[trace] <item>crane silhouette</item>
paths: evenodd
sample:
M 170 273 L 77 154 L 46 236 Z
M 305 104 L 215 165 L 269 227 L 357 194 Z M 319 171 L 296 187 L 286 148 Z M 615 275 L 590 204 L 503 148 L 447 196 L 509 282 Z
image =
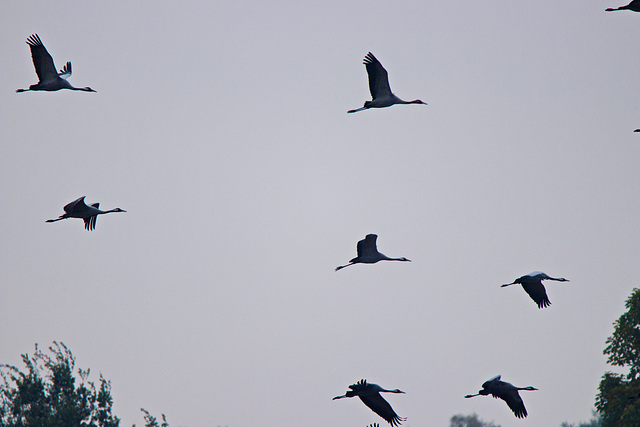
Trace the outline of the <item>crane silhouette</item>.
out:
M 526 409 L 518 391 L 522 390 L 532 391 L 539 390 L 531 386 L 525 387 L 517 387 L 509 383 L 500 380 L 501 376 L 500 374 L 482 384 L 482 389 L 476 394 L 470 395 L 466 395 L 465 398 L 470 398 L 481 395 L 491 395 L 495 398 L 499 398 L 505 401 L 509 407 L 514 413 L 517 418 L 524 418 L 528 415 Z
M 542 272 L 538 271 L 535 271 L 527 275 L 518 278 L 512 283 L 501 285 L 501 288 L 515 284 L 521 284 L 523 288 L 537 304 L 539 308 L 543 308 L 548 307 L 551 303 L 548 298 L 545 288 L 542 283 L 542 280 L 551 280 L 563 282 L 568 282 L 569 280 L 562 278 L 553 278 Z
M 398 393 L 406 393 L 398 389 L 388 390 L 383 388 L 376 384 L 368 383 L 364 378 L 358 382 L 349 386 L 350 390 L 344 395 L 334 397 L 333 400 L 341 399 L 341 398 L 358 396 L 364 404 L 385 420 L 392 426 L 399 426 L 406 418 L 399 417 L 392 408 L 390 404 L 380 395 L 381 392 Z
M 378 236 L 375 234 L 368 234 L 365 238 L 357 243 L 357 257 L 350 260 L 348 264 L 336 267 L 335 272 L 341 269 L 357 263 L 363 263 L 372 264 L 382 260 L 401 261 L 405 261 L 409 262 L 412 261 L 404 257 L 398 258 L 391 258 L 379 252 L 378 253 L 376 242 Z
M 127 212 L 119 208 L 112 209 L 107 211 L 103 211 L 99 209 L 99 203 L 95 203 L 89 206 L 85 204 L 84 200 L 86 196 L 83 196 L 68 204 L 63 208 L 65 213 L 58 218 L 46 220 L 46 222 L 54 222 L 69 218 L 79 218 L 83 219 L 85 225 L 85 229 L 89 231 L 95 229 L 97 215 L 115 212 Z
M 29 36 L 26 42 L 30 48 L 33 62 L 36 73 L 39 79 L 38 83 L 30 86 L 29 89 L 17 89 L 16 92 L 35 91 L 55 91 L 63 89 L 77 90 L 91 92 L 97 92 L 89 87 L 79 88 L 74 87 L 66 80 L 72 75 L 71 62 L 67 62 L 59 74 L 56 70 L 53 60 L 37 34 Z
M 363 108 L 349 110 L 348 113 L 353 113 L 371 108 L 382 108 L 397 104 L 422 104 L 427 105 L 426 103 L 418 99 L 411 101 L 405 101 L 399 98 L 395 95 L 391 91 L 388 79 L 388 74 L 382 65 L 370 51 L 364 58 L 364 62 L 368 75 L 369 85 L 372 101 L 365 101 Z
M 613 11 L 624 10 L 628 10 L 636 12 L 640 12 L 640 0 L 632 0 L 628 5 L 619 7 L 620 8 L 608 8 L 604 11 Z

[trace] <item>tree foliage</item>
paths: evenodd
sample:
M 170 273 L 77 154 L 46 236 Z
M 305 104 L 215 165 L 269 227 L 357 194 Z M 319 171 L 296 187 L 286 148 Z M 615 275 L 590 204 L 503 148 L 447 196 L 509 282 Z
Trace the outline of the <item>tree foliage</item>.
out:
M 65 344 L 54 342 L 49 348 L 51 355 L 43 353 L 36 344 L 34 355 L 22 354 L 22 360 L 26 367 L 26 372 L 20 371 L 16 366 L 0 364 L 0 372 L 2 379 L 0 386 L 0 427 L 119 427 L 120 420 L 112 414 L 111 384 L 100 375 L 100 383 L 98 388 L 88 378 L 91 371 L 78 368 L 79 385 L 76 386 L 75 367 L 75 358 Z
M 635 427 L 640 426 L 640 289 L 635 289 L 625 303 L 627 310 L 614 324 L 614 334 L 607 339 L 604 354 L 608 356 L 607 362 L 612 365 L 630 369 L 627 375 L 608 372 L 604 374 L 599 386 L 599 393 L 596 399 L 596 408 L 602 416 L 602 427 Z
M 560 427 L 601 427 L 602 425 L 602 418 L 596 411 L 592 411 L 593 418 L 589 421 L 585 422 L 581 422 L 578 424 L 570 424 L 567 422 L 563 422 Z
M 162 417 L 163 422 L 159 424 L 156 418 L 157 417 L 152 416 L 149 411 L 148 411 L 141 407 L 141 411 L 144 413 L 145 427 L 169 427 L 169 425 L 164 414 L 161 415 Z
M 465 415 L 459 414 L 452 416 L 450 420 L 450 427 L 501 427 L 498 425 L 492 423 L 494 422 L 486 422 L 479 418 L 477 414 L 474 413 L 470 415 Z

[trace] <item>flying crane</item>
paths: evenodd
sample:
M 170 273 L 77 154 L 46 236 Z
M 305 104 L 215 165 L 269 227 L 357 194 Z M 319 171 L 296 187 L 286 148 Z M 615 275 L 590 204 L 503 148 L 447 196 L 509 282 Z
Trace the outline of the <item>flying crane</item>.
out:
M 333 400 L 341 399 L 347 397 L 349 398 L 358 396 L 364 404 L 388 422 L 392 426 L 398 426 L 407 418 L 399 417 L 394 411 L 391 406 L 380 394 L 381 392 L 398 393 L 406 393 L 398 389 L 388 390 L 383 388 L 376 384 L 368 383 L 364 378 L 358 382 L 349 386 L 350 390 L 344 395 L 334 397 Z
M 495 398 L 499 398 L 505 401 L 517 418 L 524 418 L 528 415 L 526 409 L 518 391 L 522 390 L 532 391 L 539 390 L 531 386 L 523 387 L 517 387 L 509 383 L 501 381 L 501 376 L 500 374 L 482 384 L 482 389 L 476 394 L 470 395 L 466 395 L 465 398 L 470 398 L 481 395 L 491 395 Z
M 538 271 L 533 272 L 528 274 L 517 279 L 512 283 L 501 285 L 501 287 L 506 287 L 515 284 L 521 284 L 523 288 L 536 303 L 539 308 L 543 308 L 548 307 L 551 303 L 548 298 L 545 288 L 542 283 L 542 280 L 550 280 L 564 282 L 568 282 L 569 280 L 562 278 L 553 278 L 542 272 Z
M 376 241 L 378 236 L 375 234 L 368 234 L 365 238 L 357 243 L 357 257 L 350 260 L 348 264 L 336 267 L 335 272 L 341 269 L 357 263 L 363 263 L 372 264 L 382 260 L 399 261 L 405 261 L 409 262 L 412 261 L 404 257 L 398 258 L 391 258 L 379 252 L 377 249 Z
M 365 101 L 364 106 L 357 109 L 349 110 L 348 113 L 353 113 L 371 108 L 382 108 L 397 104 L 422 104 L 426 105 L 426 103 L 418 99 L 411 101 L 405 101 L 399 98 L 391 91 L 388 79 L 388 74 L 382 65 L 370 51 L 365 57 L 363 63 L 365 64 L 368 76 L 370 92 L 372 97 L 372 101 Z
M 29 36 L 26 42 L 30 47 L 33 64 L 37 75 L 39 79 L 38 83 L 30 86 L 29 89 L 17 89 L 16 92 L 35 91 L 55 91 L 63 89 L 77 90 L 91 92 L 97 92 L 89 87 L 79 88 L 73 87 L 67 80 L 72 74 L 71 62 L 67 62 L 61 71 L 58 73 L 54 64 L 53 59 L 45 47 L 37 34 Z
M 83 196 L 64 206 L 65 213 L 58 218 L 46 220 L 49 223 L 58 221 L 69 218 L 81 218 L 84 222 L 86 230 L 90 231 L 95 229 L 97 215 L 118 212 L 127 212 L 119 208 L 112 209 L 107 211 L 103 211 L 99 209 L 99 203 L 94 203 L 89 206 L 84 202 L 85 196 Z

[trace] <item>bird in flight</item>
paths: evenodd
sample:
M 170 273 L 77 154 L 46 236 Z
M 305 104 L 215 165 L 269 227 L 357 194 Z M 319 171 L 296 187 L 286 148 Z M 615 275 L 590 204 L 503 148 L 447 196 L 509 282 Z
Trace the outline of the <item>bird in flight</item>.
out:
M 357 263 L 365 263 L 369 264 L 376 263 L 381 260 L 402 261 L 410 262 L 411 260 L 403 257 L 399 258 L 391 258 L 379 252 L 378 253 L 376 242 L 378 236 L 375 234 L 368 234 L 365 238 L 357 243 L 357 254 L 358 256 L 350 260 L 348 264 L 336 267 L 335 272 L 341 269 Z
M 358 382 L 349 386 L 350 390 L 344 395 L 334 397 L 333 400 L 341 399 L 347 397 L 349 398 L 358 396 L 364 404 L 388 422 L 392 426 L 398 426 L 407 418 L 399 417 L 394 411 L 391 406 L 380 394 L 381 392 L 398 393 L 406 393 L 398 389 L 390 390 L 384 389 L 376 384 L 368 383 L 363 379 Z
M 365 101 L 363 108 L 349 110 L 348 113 L 353 113 L 371 108 L 382 108 L 397 104 L 422 104 L 426 105 L 426 103 L 418 99 L 411 101 L 405 101 L 399 98 L 395 95 L 391 91 L 388 79 L 388 74 L 382 65 L 370 51 L 364 58 L 364 62 L 368 75 L 369 85 L 372 101 Z
M 16 92 L 35 91 L 55 91 L 63 89 L 77 90 L 91 92 L 97 92 L 89 87 L 79 88 L 74 87 L 66 80 L 72 75 L 71 62 L 67 62 L 61 71 L 57 73 L 53 60 L 37 34 L 29 36 L 26 43 L 29 45 L 34 66 L 37 75 L 39 79 L 38 83 L 30 86 L 29 89 L 17 89 Z
M 548 298 L 545 288 L 542 283 L 543 280 L 550 280 L 564 282 L 568 282 L 569 280 L 562 278 L 553 278 L 542 272 L 538 271 L 535 271 L 524 276 L 520 277 L 513 282 L 508 284 L 501 285 L 501 287 L 506 287 L 515 284 L 521 284 L 523 288 L 536 303 L 539 308 L 543 308 L 548 307 L 551 303 Z
M 62 209 L 66 212 L 58 218 L 46 220 L 46 222 L 54 222 L 69 218 L 79 218 L 83 219 L 85 225 L 85 229 L 89 231 L 95 229 L 97 215 L 118 212 L 127 212 L 119 208 L 112 209 L 107 211 L 103 211 L 99 209 L 99 203 L 95 203 L 89 206 L 85 204 L 84 200 L 86 196 L 83 196 L 68 204 Z
M 470 395 L 466 395 L 465 398 L 470 398 L 481 395 L 491 395 L 495 398 L 499 398 L 505 401 L 509 407 L 514 413 L 517 418 L 524 418 L 528 415 L 526 409 L 518 391 L 522 390 L 532 391 L 539 390 L 531 386 L 525 387 L 517 387 L 509 383 L 500 380 L 501 376 L 499 375 L 482 384 L 482 389 L 476 394 Z

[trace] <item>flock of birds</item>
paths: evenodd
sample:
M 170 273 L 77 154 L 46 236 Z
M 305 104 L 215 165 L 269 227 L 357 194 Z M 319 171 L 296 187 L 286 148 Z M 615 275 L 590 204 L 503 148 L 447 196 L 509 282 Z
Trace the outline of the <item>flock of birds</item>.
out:
M 358 396 L 364 404 L 394 427 L 399 425 L 406 419 L 397 415 L 390 404 L 379 394 L 383 392 L 394 393 L 406 393 L 398 389 L 389 390 L 363 380 L 349 386 L 350 390 L 344 395 L 335 397 L 334 400 L 349 397 Z M 482 389 L 477 394 L 464 396 L 469 398 L 481 395 L 489 395 L 504 400 L 517 418 L 523 418 L 527 416 L 527 411 L 519 394 L 520 390 L 532 391 L 537 389 L 531 386 L 523 387 L 517 387 L 507 382 L 501 381 L 501 376 L 499 375 L 482 384 Z M 549 280 L 565 282 L 569 279 L 552 277 L 543 272 L 535 271 L 516 279 L 511 283 L 501 285 L 502 288 L 516 284 L 521 284 L 523 288 L 540 309 L 551 305 L 542 281 Z M 390 258 L 378 251 L 376 242 L 378 236 L 374 234 L 369 234 L 357 243 L 357 257 L 350 260 L 348 264 L 336 267 L 336 271 L 356 263 L 372 264 L 381 261 L 411 261 L 405 257 L 395 258 Z
M 79 88 L 73 87 L 67 80 L 72 74 L 71 62 L 67 62 L 63 68 L 58 72 L 50 55 L 38 35 L 34 33 L 26 41 L 30 48 L 34 67 L 39 80 L 37 84 L 32 85 L 27 89 L 17 89 L 16 92 L 35 91 L 55 91 L 64 89 L 97 92 L 89 87 Z M 365 101 L 364 107 L 348 110 L 350 114 L 372 108 L 383 108 L 398 104 L 427 104 L 421 100 L 405 101 L 397 97 L 391 90 L 388 79 L 388 73 L 377 58 L 370 51 L 364 58 L 372 101 Z M 379 393 L 392 393 L 405 394 L 399 389 L 386 389 L 363 379 L 349 386 L 349 390 L 344 395 L 336 396 L 333 400 L 358 396 L 364 404 L 394 427 L 398 426 L 407 419 L 399 416 Z M 501 381 L 501 376 L 497 375 L 482 384 L 482 388 L 478 393 L 464 396 L 466 398 L 489 395 L 504 400 L 517 418 L 527 417 L 527 412 L 523 401 L 519 394 L 521 390 L 531 391 L 539 390 L 531 386 L 517 387 L 507 382 Z M 86 204 L 83 196 L 63 206 L 64 213 L 55 219 L 50 219 L 45 222 L 54 222 L 69 218 L 82 218 L 86 231 L 95 230 L 97 215 L 126 211 L 119 208 L 104 211 L 99 209 L 99 203 Z M 521 284 L 523 288 L 540 309 L 547 307 L 551 304 L 542 281 L 547 280 L 569 282 L 564 278 L 554 278 L 538 270 L 518 278 L 502 287 Z M 372 264 L 382 261 L 395 261 L 412 262 L 404 257 L 390 258 L 377 250 L 377 235 L 369 234 L 357 243 L 357 256 L 344 265 L 336 267 L 335 272 L 355 264 Z M 640 0 L 634 0 L 627 5 L 615 9 L 609 8 L 605 11 L 629 10 L 640 13 Z M 369 427 L 380 427 L 376 422 Z M 640 132 L 639 128 L 633 132 Z

